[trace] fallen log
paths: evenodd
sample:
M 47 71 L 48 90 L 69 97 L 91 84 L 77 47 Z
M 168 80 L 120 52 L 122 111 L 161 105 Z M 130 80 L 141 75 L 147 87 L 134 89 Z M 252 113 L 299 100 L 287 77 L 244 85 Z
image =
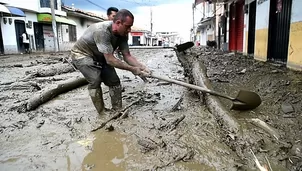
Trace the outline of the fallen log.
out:
M 75 79 L 69 80 L 67 82 L 57 85 L 57 87 L 47 90 L 38 95 L 35 96 L 28 100 L 26 104 L 26 111 L 34 110 L 35 109 L 42 104 L 52 99 L 60 94 L 67 92 L 74 89 L 85 85 L 88 84 L 88 83 L 85 78 L 79 78 Z
M 52 66 L 49 68 L 45 68 L 39 69 L 31 73 L 29 73 L 29 74 L 26 78 L 30 79 L 34 77 L 48 77 L 62 74 L 66 73 L 73 72 L 75 71 L 73 67 L 71 65 L 67 64 L 59 64 L 61 65 Z

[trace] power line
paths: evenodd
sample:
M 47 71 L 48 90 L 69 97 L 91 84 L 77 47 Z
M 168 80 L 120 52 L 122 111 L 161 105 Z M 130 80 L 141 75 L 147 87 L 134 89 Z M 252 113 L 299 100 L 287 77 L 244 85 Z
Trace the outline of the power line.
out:
M 96 6 L 97 7 L 98 7 L 106 11 L 107 9 L 89 0 L 85 0 L 88 2 Z

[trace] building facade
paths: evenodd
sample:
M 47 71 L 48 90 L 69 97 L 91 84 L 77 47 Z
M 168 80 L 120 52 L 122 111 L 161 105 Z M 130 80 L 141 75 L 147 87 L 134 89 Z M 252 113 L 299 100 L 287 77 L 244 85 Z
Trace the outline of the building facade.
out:
M 246 54 L 253 55 L 255 59 L 263 61 L 271 61 L 285 65 L 290 68 L 297 70 L 302 70 L 302 58 L 301 54 L 302 44 L 300 44 L 302 28 L 301 26 L 302 18 L 302 11 L 298 9 L 302 4 L 302 1 L 298 0 L 230 0 L 226 1 L 220 0 L 195 0 L 193 7 L 205 3 L 216 3 L 215 39 L 218 44 L 220 49 L 231 51 L 240 52 Z M 196 38 L 201 35 L 202 29 L 197 29 L 200 27 L 197 23 L 193 28 L 197 28 L 195 34 Z M 202 45 L 204 44 L 203 39 L 203 35 L 200 39 Z M 222 9 L 220 12 L 217 8 Z
M 50 0 L 0 0 L 0 10 L 1 14 L 0 20 L 1 26 L 0 49 L 2 54 L 21 53 L 24 51 L 20 37 L 25 30 L 28 33 L 30 38 L 30 48 L 34 51 L 44 51 L 42 52 L 54 51 L 54 34 L 52 26 L 52 18 L 50 4 Z M 93 23 L 104 21 L 104 17 L 98 16 L 94 14 L 70 7 L 62 6 L 61 0 L 54 0 L 56 29 L 59 47 L 59 51 L 65 51 L 70 49 L 74 43 L 83 33 L 87 27 Z

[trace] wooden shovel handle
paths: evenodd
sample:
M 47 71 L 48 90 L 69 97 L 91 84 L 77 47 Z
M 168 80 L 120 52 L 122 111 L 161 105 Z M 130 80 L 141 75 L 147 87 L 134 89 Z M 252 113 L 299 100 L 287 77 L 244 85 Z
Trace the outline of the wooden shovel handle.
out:
M 165 77 L 152 74 L 151 73 L 149 77 L 155 78 L 161 80 L 172 83 L 183 86 L 189 88 L 201 91 L 205 93 L 209 93 L 209 94 L 225 98 L 234 101 L 232 100 L 236 100 L 234 98 L 221 94 L 217 92 L 215 92 L 205 88 L 191 84 L 186 83 L 181 81 L 176 80 Z

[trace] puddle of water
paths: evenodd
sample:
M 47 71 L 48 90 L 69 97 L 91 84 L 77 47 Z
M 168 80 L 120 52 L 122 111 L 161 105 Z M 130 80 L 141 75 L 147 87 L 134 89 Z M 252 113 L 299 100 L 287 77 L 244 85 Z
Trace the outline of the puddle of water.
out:
M 91 152 L 85 157 L 83 162 L 82 165 L 82 169 L 85 170 L 87 165 L 92 167 L 93 165 L 92 170 L 96 170 L 121 171 L 125 170 L 125 160 L 128 156 L 128 147 L 126 143 L 126 138 L 122 135 L 117 132 L 117 131 L 112 132 L 108 132 L 100 131 L 95 134 L 95 140 L 93 141 L 92 152 Z

